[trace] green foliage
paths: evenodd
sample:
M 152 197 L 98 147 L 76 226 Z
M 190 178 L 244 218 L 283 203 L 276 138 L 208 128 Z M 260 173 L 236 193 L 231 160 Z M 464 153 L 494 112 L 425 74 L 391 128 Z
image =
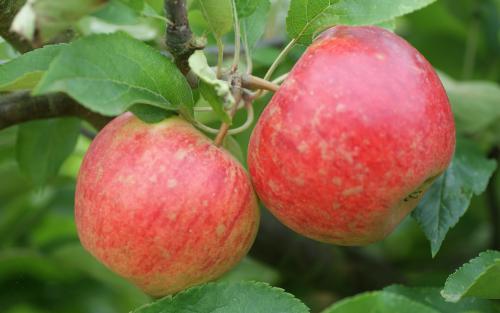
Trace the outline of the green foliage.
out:
M 247 17 L 253 14 L 259 5 L 263 2 L 266 2 L 263 0 L 235 0 L 236 7 L 239 19 L 240 18 L 242 18 Z
M 102 5 L 103 1 L 99 0 L 61 1 L 63 2 L 48 0 L 39 0 L 35 1 L 28 1 L 17 16 L 13 24 L 13 28 L 23 36 L 32 40 L 34 38 L 36 30 L 35 27 L 40 30 L 40 35 L 43 40 L 50 40 L 63 31 L 71 27 L 82 17 L 96 10 Z
M 362 312 L 385 313 L 401 312 L 410 313 L 438 313 L 440 312 L 403 296 L 389 292 L 383 291 L 378 291 L 363 294 L 342 300 L 335 304 L 330 308 L 324 311 L 323 313 L 355 313 Z
M 258 241 L 265 242 L 268 248 L 263 257 L 262 246 L 216 282 L 193 288 L 138 309 L 142 305 L 152 300 L 128 282 L 112 273 L 86 252 L 78 242 L 73 214 L 75 179 L 90 141 L 78 134 L 86 125 L 75 119 L 57 119 L 26 123 L 0 131 L 0 253 L 0 311 L 8 313 L 113 313 L 134 311 L 138 313 L 308 312 L 307 307 L 291 295 L 268 285 L 248 281 L 261 281 L 282 287 L 310 306 L 312 312 L 375 312 L 492 313 L 500 311 L 498 302 L 488 300 L 499 298 L 499 251 L 484 252 L 448 276 L 457 266 L 500 241 L 494 235 L 499 222 L 495 219 L 500 194 L 498 177 L 490 180 L 496 164 L 485 155 L 494 156 L 500 145 L 500 58 L 500 0 L 448 0 L 379 0 L 291 0 L 289 9 L 285 1 L 253 0 L 234 0 L 243 39 L 247 43 L 253 62 L 254 75 L 262 77 L 279 54 L 287 33 L 300 44 L 308 45 L 321 30 L 336 24 L 362 25 L 374 24 L 394 30 L 416 47 L 438 69 L 452 104 L 459 136 L 460 140 L 452 165 L 432 186 L 414 213 L 386 240 L 368 247 L 350 248 L 322 245 L 291 234 L 265 213 Z M 37 0 L 34 5 L 29 3 L 18 17 L 15 29 L 39 45 L 52 38 L 69 42 L 64 45 L 50 45 L 19 56 L 0 37 L 0 92 L 35 89 L 35 93 L 65 92 L 91 110 L 113 116 L 129 110 L 146 122 L 155 123 L 179 113 L 191 119 L 194 102 L 212 108 L 212 112 L 197 112 L 196 120 L 216 128 L 223 122 L 241 125 L 247 116 L 242 110 L 231 119 L 225 111 L 234 104 L 228 82 L 217 78 L 213 68 L 217 56 L 214 51 L 226 44 L 225 68 L 230 62 L 234 45 L 233 9 L 231 0 L 188 0 L 190 26 L 199 37 L 212 32 L 219 45 L 210 37 L 205 51 L 194 54 L 189 66 L 199 79 L 199 87 L 191 90 L 186 80 L 162 51 L 166 21 L 163 15 L 163 0 L 57 1 Z M 244 132 L 224 139 L 223 146 L 244 165 L 251 128 Z M 282 62 L 276 74 L 283 74 L 290 70 L 305 47 L 295 47 Z M 407 286 L 435 286 L 415 288 L 395 285 L 374 292 L 358 294 L 366 290 L 376 290 L 395 281 L 404 281 Z M 257 118 L 269 100 L 269 95 L 254 102 Z M 426 237 L 430 240 L 432 256 L 440 252 L 434 260 L 428 255 Z M 290 248 L 288 253 L 278 254 L 282 245 Z M 266 40 L 255 49 L 265 31 Z M 124 31 L 137 40 L 116 31 Z
M 492 174 L 496 167 L 496 161 L 486 159 L 473 143 L 462 140 L 457 141 L 456 152 L 451 164 L 444 174 L 439 177 L 425 194 L 422 200 L 412 214 L 422 228 L 426 236 L 430 240 L 431 246 L 431 252 L 434 257 L 439 250 L 448 230 L 456 224 L 469 206 L 471 199 L 474 194 L 478 195 L 484 191 Z
M 130 107 L 129 110 L 131 112 L 140 119 L 145 122 L 152 124 L 160 122 L 169 117 L 176 114 L 174 112 L 161 109 L 157 107 L 139 103 L 140 104 L 135 104 Z
M 446 302 L 444 298 L 441 296 L 439 288 L 412 288 L 399 285 L 394 285 L 384 288 L 384 291 L 400 295 L 431 308 L 441 313 L 469 313 L 473 312 L 490 313 L 498 312 L 491 302 L 476 298 L 469 298 L 457 303 Z
M 285 292 L 281 289 L 272 287 L 264 283 L 248 282 L 240 282 L 236 283 L 211 283 L 201 286 L 191 288 L 178 294 L 173 297 L 167 297 L 149 305 L 147 305 L 133 312 L 134 313 L 306 313 L 310 311 L 305 305 L 291 295 Z
M 210 67 L 205 56 L 202 51 L 196 51 L 189 59 L 189 64 L 192 71 L 200 78 L 199 87 L 200 94 L 210 105 L 221 120 L 226 123 L 231 124 L 231 118 L 224 109 L 234 105 L 235 101 L 232 95 L 228 82 L 218 79 L 215 72 Z
M 242 16 L 240 18 L 240 23 L 241 27 L 242 35 L 247 42 L 249 50 L 251 50 L 247 52 L 251 54 L 257 43 L 262 36 L 265 30 L 266 22 L 270 8 L 270 0 L 261 0 L 256 2 L 255 10 L 251 14 Z
M 80 129 L 80 120 L 73 118 L 59 118 L 29 122 L 19 126 L 16 148 L 17 161 L 22 172 L 36 185 L 43 185 L 47 180 L 56 176 L 60 167 L 64 161 L 72 152 L 76 144 Z
M 204 17 L 208 24 L 211 31 L 218 40 L 232 29 L 233 25 L 233 15 L 232 0 L 197 0 L 198 2 Z
M 50 64 L 53 60 L 67 45 L 63 44 L 58 45 L 50 45 L 22 55 L 4 64 L 0 65 L 0 91 L 11 91 L 23 89 L 32 89 L 39 81 L 45 72 L 47 71 Z
M 240 163 L 244 164 L 245 159 L 243 153 L 239 144 L 232 136 L 228 135 L 225 136 L 223 143 L 223 147 L 231 153 Z M 259 281 L 261 280 L 259 279 L 255 279 Z M 264 280 L 262 280 L 266 282 L 268 281 Z
M 448 301 L 457 302 L 464 297 L 475 297 L 489 299 L 500 299 L 500 251 L 488 251 L 482 253 L 477 257 L 460 267 L 456 272 L 449 276 L 441 293 L 444 298 Z
M 96 17 L 106 22 L 118 25 L 128 25 L 137 23 L 139 13 L 131 7 L 122 1 L 118 0 L 111 0 L 101 9 L 93 13 L 92 16 Z
M 226 123 L 231 124 L 231 117 L 227 113 L 224 108 L 225 106 L 223 101 L 221 97 L 217 93 L 213 85 L 211 85 L 202 80 L 200 80 L 198 88 L 201 95 L 210 105 L 214 111 L 222 121 Z M 225 93 L 228 95 L 230 93 Z
M 105 115 L 117 115 L 128 109 L 132 104 L 141 103 L 152 105 L 168 110 L 177 110 L 191 117 L 193 103 L 192 94 L 187 82 L 173 63 L 164 57 L 156 50 L 122 33 L 117 33 L 110 35 L 96 35 L 83 38 L 74 42 L 68 47 L 54 60 L 46 74 L 35 89 L 35 94 L 41 94 L 59 91 L 67 93 L 89 109 Z
M 498 84 L 488 81 L 470 81 L 458 82 L 443 74 L 440 75 L 451 102 L 457 125 L 459 130 L 465 133 L 476 133 L 484 130 L 495 124 L 500 122 L 500 87 Z
M 298 42 L 306 45 L 310 43 L 315 35 L 331 26 L 340 24 L 355 25 L 365 25 L 382 23 L 417 10 L 435 1 L 436 0 L 384 0 L 380 1 L 372 0 L 367 1 L 361 0 L 342 0 L 338 1 L 324 0 L 292 0 L 288 14 L 287 21 L 287 31 L 290 37 L 294 38 Z

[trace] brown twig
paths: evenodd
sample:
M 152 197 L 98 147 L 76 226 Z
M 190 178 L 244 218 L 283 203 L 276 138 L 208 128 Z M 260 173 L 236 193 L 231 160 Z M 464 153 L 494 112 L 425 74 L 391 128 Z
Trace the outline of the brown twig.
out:
M 68 116 L 78 117 L 88 122 L 99 131 L 111 118 L 99 114 L 91 111 L 82 106 L 68 96 L 61 94 L 54 94 L 43 96 L 32 97 L 28 92 L 18 92 L 15 93 L 0 95 L 0 130 L 16 124 L 34 120 L 59 117 Z M 15 16 L 24 4 L 26 0 L 0 0 L 0 36 L 20 52 L 27 52 L 34 49 L 32 44 L 18 35 L 10 31 L 10 26 Z
M 260 90 L 266 90 L 270 91 L 275 92 L 279 89 L 279 85 L 276 84 L 272 82 L 266 80 L 262 78 L 251 75 L 243 75 L 242 80 L 242 86 L 249 89 Z
M 166 18 L 168 19 L 166 34 L 166 43 L 167 49 L 172 55 L 178 68 L 183 74 L 187 75 L 190 69 L 188 62 L 188 58 L 193 52 L 204 48 L 206 41 L 204 38 L 198 38 L 194 36 L 190 28 L 187 16 L 187 7 L 186 0 L 164 0 Z
M 67 116 L 78 117 L 88 122 L 97 129 L 104 127 L 111 119 L 111 117 L 106 117 L 91 111 L 82 106 L 68 96 L 61 94 L 54 94 L 43 96 L 32 97 L 28 92 L 19 92 L 6 95 L 0 97 L 0 130 L 16 124 L 34 120 Z

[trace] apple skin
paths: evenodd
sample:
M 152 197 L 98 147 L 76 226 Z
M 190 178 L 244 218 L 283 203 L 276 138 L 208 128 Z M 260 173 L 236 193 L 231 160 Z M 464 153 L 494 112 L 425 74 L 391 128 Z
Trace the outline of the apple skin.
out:
M 232 268 L 248 251 L 254 240 L 259 222 L 259 212 L 256 198 L 248 175 L 242 166 L 227 152 L 214 146 L 210 140 L 181 118 L 173 117 L 157 124 L 146 124 L 130 113 L 125 113 L 109 123 L 95 138 L 86 154 L 78 176 L 75 200 L 75 213 L 77 229 L 81 243 L 89 252 L 113 271 L 130 280 L 151 296 L 164 296 L 216 278 Z
M 384 239 L 417 204 L 433 180 L 447 168 L 455 150 L 455 126 L 448 98 L 440 81 L 432 67 L 418 51 L 397 35 L 378 27 L 360 27 L 336 26 L 322 33 L 301 57 L 263 112 L 251 136 L 248 152 L 249 169 L 256 192 L 264 204 L 281 222 L 302 235 L 323 242 L 344 245 L 365 245 Z

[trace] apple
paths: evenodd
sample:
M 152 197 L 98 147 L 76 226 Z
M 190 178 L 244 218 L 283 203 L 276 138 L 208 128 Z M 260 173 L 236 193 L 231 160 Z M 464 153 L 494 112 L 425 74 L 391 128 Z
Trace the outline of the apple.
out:
M 232 268 L 248 251 L 254 240 L 259 222 L 259 212 L 256 198 L 247 172 L 230 154 L 215 145 L 189 123 L 178 117 L 172 117 L 156 124 L 146 124 L 130 113 L 125 113 L 109 123 L 94 140 L 85 156 L 78 176 L 75 200 L 75 213 L 77 229 L 82 245 L 93 255 L 113 271 L 130 280 L 151 296 L 163 296 L 216 278 Z
M 324 242 L 342 245 L 366 245 L 385 238 L 417 204 L 433 180 L 445 170 L 451 161 L 455 145 L 455 126 L 448 98 L 438 76 L 425 58 L 405 40 L 382 28 L 338 26 L 323 32 L 300 58 L 261 116 L 251 136 L 248 152 L 249 171 L 257 194 L 265 205 L 281 222 L 302 235 Z

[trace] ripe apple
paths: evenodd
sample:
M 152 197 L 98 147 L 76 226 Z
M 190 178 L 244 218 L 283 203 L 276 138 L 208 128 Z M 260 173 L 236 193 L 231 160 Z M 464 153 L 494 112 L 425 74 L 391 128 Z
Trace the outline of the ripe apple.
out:
M 448 98 L 438 77 L 432 67 L 421 54 L 403 39 L 383 28 L 337 26 L 326 31 L 318 37 L 302 56 L 263 112 L 251 136 L 248 153 L 249 169 L 257 194 L 270 211 L 283 223 L 300 234 L 324 242 L 342 245 L 365 245 L 386 237 L 417 204 L 432 181 L 446 169 L 451 160 L 455 144 L 455 128 Z
M 78 177 L 75 200 L 75 213 L 78 232 L 82 245 L 99 260 L 112 270 L 133 282 L 150 295 L 157 296 L 167 295 L 197 284 L 217 278 L 231 268 L 247 253 L 255 237 L 259 222 L 259 211 L 249 177 L 243 167 L 227 152 L 213 145 L 210 140 L 181 118 L 173 117 L 157 124 L 146 124 L 130 113 L 125 113 L 112 121 L 101 131 L 92 143 L 83 161 Z

